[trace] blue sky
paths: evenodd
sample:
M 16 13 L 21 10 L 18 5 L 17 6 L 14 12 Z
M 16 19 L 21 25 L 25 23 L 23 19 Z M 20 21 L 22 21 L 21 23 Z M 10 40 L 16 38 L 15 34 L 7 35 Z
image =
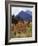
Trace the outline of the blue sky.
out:
M 11 7 L 11 15 L 15 14 L 14 15 L 16 16 L 20 11 L 28 11 L 26 10 L 32 11 L 32 8 L 24 7 Z

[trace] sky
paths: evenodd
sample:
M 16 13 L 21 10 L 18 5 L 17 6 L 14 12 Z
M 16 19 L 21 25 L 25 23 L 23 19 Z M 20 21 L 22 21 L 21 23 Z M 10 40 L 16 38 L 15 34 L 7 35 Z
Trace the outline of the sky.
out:
M 14 15 L 16 16 L 20 11 L 28 11 L 26 10 L 32 11 L 32 8 L 24 7 L 11 7 L 11 15 L 15 14 Z

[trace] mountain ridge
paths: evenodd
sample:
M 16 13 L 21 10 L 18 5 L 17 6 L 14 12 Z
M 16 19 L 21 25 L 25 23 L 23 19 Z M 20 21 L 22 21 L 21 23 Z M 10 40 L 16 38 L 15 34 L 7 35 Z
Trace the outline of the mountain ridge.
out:
M 16 16 L 17 19 L 20 20 L 32 21 L 32 12 L 30 11 L 26 12 L 28 11 L 20 11 Z

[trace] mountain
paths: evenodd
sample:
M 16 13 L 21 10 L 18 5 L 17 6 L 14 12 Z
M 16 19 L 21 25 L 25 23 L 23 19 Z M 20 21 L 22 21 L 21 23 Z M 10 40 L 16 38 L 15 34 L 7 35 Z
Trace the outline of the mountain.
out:
M 32 15 L 32 12 L 28 10 L 26 12 L 31 15 Z
M 24 11 L 26 12 L 22 11 L 20 12 L 16 15 L 16 18 L 19 20 L 31 21 L 32 21 L 32 12 L 30 11 Z

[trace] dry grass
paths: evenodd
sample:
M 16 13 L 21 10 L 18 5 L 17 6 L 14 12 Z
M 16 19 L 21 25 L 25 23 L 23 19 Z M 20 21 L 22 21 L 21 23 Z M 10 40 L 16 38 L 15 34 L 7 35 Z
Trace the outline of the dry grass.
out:
M 24 23 L 19 22 L 19 23 L 15 25 L 11 24 L 11 37 L 17 38 L 17 37 L 21 38 L 22 37 L 32 37 L 32 23 L 30 24 L 31 23 L 27 24 L 26 22 Z

